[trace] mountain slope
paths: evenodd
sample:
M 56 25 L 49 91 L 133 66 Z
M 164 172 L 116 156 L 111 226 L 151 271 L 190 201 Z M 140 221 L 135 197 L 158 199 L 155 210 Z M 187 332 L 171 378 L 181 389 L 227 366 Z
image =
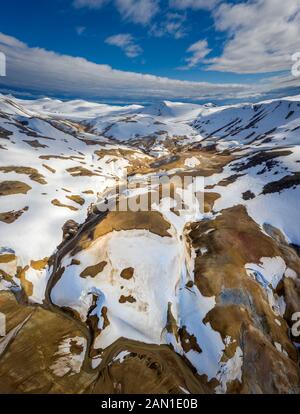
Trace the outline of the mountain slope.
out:
M 300 310 L 300 234 L 297 227 L 300 174 L 300 98 L 296 97 L 259 103 L 220 107 L 164 102 L 143 108 L 139 106 L 113 107 L 81 101 L 64 102 L 50 99 L 23 101 L 0 95 L 0 311 L 7 315 L 8 333 L 0 342 L 0 392 L 58 392 L 299 393 L 298 338 L 291 335 L 292 315 Z M 180 188 L 182 177 L 193 177 L 198 190 L 185 199 L 183 208 L 177 209 L 179 199 L 193 187 Z M 32 343 L 43 350 L 39 361 L 32 350 Z M 137 208 L 144 196 L 147 208 L 140 212 Z M 19 355 L 26 355 L 25 362 L 20 362 Z M 170 192 L 167 179 L 173 179 Z M 37 371 L 39 380 L 31 382 Z M 122 204 L 131 208 L 117 210 Z M 44 340 L 52 335 L 51 344 Z M 133 383 L 138 374 L 141 381 Z

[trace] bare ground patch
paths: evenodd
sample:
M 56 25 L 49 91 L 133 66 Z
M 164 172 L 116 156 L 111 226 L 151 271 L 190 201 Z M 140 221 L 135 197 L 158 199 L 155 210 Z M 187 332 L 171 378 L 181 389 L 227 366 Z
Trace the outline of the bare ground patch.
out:
M 1 182 L 0 183 L 0 196 L 12 195 L 17 194 L 27 194 L 27 193 L 32 187 L 20 181 L 3 181 Z

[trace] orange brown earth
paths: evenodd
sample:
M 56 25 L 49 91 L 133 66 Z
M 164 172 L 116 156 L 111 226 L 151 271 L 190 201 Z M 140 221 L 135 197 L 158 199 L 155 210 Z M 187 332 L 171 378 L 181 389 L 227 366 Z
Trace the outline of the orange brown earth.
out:
M 223 107 L 165 102 L 147 107 L 134 105 L 123 107 L 99 105 L 99 115 L 95 117 L 95 103 L 90 117 L 80 115 L 80 101 L 60 102 L 59 111 L 51 112 L 51 100 L 25 101 L 0 95 L 0 347 L 0 393 L 163 393 L 167 394 L 262 393 L 300 393 L 299 351 L 300 347 L 300 330 L 295 329 L 300 311 L 300 239 L 298 206 L 300 198 L 300 97 Z M 187 177 L 197 184 L 198 191 L 178 206 L 183 193 L 181 182 Z

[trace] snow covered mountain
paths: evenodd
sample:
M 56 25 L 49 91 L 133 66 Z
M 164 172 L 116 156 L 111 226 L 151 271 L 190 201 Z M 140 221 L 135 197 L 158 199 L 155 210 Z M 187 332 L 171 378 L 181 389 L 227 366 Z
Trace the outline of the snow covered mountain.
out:
M 6 320 L 6 333 L 0 341 L 0 392 L 135 393 L 298 393 L 300 381 L 298 364 L 300 341 L 292 328 L 300 308 L 300 238 L 298 204 L 300 197 L 300 96 L 258 103 L 219 107 L 163 101 L 147 107 L 137 105 L 113 106 L 76 100 L 67 102 L 46 98 L 33 101 L 0 95 L 0 309 Z M 183 210 L 175 210 L 176 195 L 183 191 L 174 180 L 171 193 L 165 197 L 163 182 L 153 187 L 152 178 L 192 177 L 203 186 L 204 206 L 200 205 L 196 197 L 190 198 Z M 160 195 L 145 211 L 104 211 L 112 202 L 133 204 L 155 191 Z M 115 196 L 116 182 L 122 182 L 128 178 L 131 187 Z

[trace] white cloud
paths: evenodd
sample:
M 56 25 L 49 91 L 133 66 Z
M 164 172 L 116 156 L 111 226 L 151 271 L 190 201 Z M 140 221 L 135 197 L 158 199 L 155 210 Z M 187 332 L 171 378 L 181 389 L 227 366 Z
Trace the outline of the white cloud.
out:
M 191 9 L 195 10 L 206 9 L 210 10 L 214 8 L 220 1 L 221 0 L 169 0 L 169 6 L 172 8 L 180 9 L 181 10 L 190 8 Z
M 185 66 L 180 69 L 189 69 L 194 67 L 198 65 L 211 51 L 212 50 L 208 47 L 208 43 L 207 40 L 199 40 L 191 45 L 186 51 L 192 55 L 190 56 L 185 59 L 186 63 L 186 66 Z
M 123 50 L 127 57 L 133 58 L 136 57 L 142 53 L 142 48 L 138 45 L 136 44 L 134 39 L 132 35 L 130 34 L 117 34 L 109 37 L 105 39 L 105 43 L 109 44 L 110 45 L 116 46 Z
M 80 8 L 99 9 L 106 4 L 110 2 L 114 2 L 113 3 L 123 19 L 136 23 L 144 25 L 148 24 L 152 19 L 159 11 L 159 0 L 74 0 L 73 4 L 75 8 Z
M 0 32 L 0 45 L 1 45 L 14 48 L 20 48 L 24 47 L 25 44 L 17 39 L 13 37 Z
M 259 92 L 253 86 L 245 84 L 216 84 L 205 82 L 194 82 L 177 80 L 156 76 L 116 70 L 107 65 L 95 64 L 83 58 L 62 55 L 40 48 L 32 48 L 14 38 L 0 33 L 0 49 L 7 57 L 7 76 L 0 78 L 0 86 L 8 88 L 17 88 L 41 94 L 63 95 L 67 97 L 74 96 L 88 99 L 103 98 L 121 98 L 126 99 L 130 98 L 195 99 L 220 99 L 243 97 L 248 97 Z
M 77 8 L 82 8 L 86 7 L 92 9 L 100 9 L 103 5 L 107 3 L 107 0 L 74 0 L 73 3 L 74 7 Z
M 186 15 L 177 13 L 168 12 L 165 18 L 162 22 L 158 23 L 154 23 L 150 30 L 150 34 L 156 37 L 170 36 L 176 39 L 183 38 L 186 34 L 186 28 L 185 24 L 186 20 Z
M 85 26 L 77 26 L 76 29 L 76 31 L 79 36 L 83 34 L 85 32 L 86 28 Z
M 152 18 L 156 15 L 159 10 L 159 4 L 158 0 L 115 0 L 116 6 L 120 13 L 123 18 L 131 21 L 135 23 L 139 23 L 144 25 L 150 22 Z
M 215 26 L 217 30 L 227 32 L 228 38 L 221 56 L 207 60 L 210 70 L 222 71 L 240 73 L 260 73 L 290 70 L 291 66 L 291 56 L 300 49 L 299 38 L 300 40 L 300 0 L 249 0 L 248 2 L 236 4 L 227 4 L 223 3 L 213 14 L 215 21 Z

